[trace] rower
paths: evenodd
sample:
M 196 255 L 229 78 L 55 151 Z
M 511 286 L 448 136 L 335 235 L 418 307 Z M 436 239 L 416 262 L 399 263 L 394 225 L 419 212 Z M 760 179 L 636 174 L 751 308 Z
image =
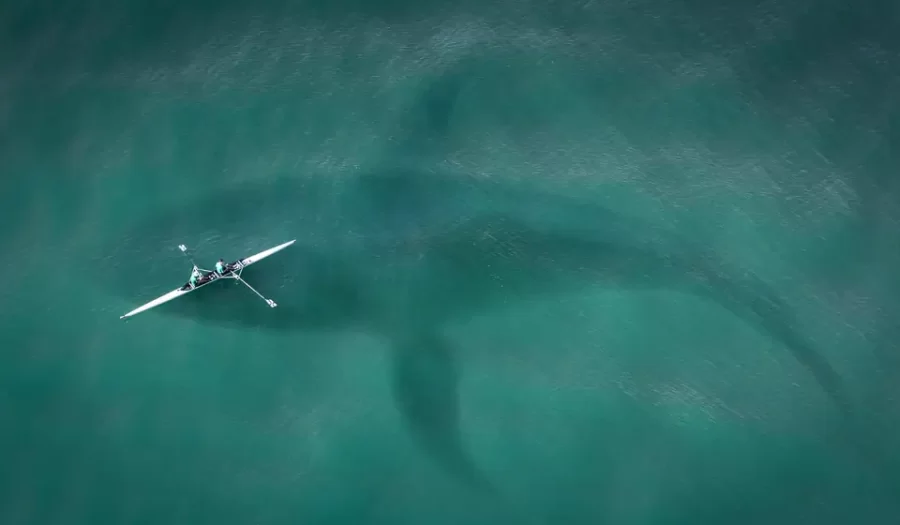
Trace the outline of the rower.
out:
M 190 283 L 192 287 L 195 287 L 202 276 L 198 268 L 194 267 L 190 277 Z
M 223 259 L 219 259 L 215 266 L 216 271 L 219 275 L 223 275 L 225 273 L 226 269 L 225 264 Z

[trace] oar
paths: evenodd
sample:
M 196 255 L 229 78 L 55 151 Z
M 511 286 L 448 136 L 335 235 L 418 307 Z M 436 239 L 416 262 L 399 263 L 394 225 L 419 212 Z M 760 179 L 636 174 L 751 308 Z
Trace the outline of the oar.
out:
M 181 250 L 182 254 L 183 253 L 188 257 L 193 266 L 193 267 L 205 272 L 210 272 L 210 270 L 203 269 L 198 267 L 192 258 L 187 252 L 187 247 L 183 244 L 182 244 L 177 247 Z
M 245 285 L 259 297 L 265 301 L 271 308 L 275 308 L 277 305 L 273 300 L 266 298 L 239 276 L 236 274 L 232 274 L 233 278 L 234 278 Z

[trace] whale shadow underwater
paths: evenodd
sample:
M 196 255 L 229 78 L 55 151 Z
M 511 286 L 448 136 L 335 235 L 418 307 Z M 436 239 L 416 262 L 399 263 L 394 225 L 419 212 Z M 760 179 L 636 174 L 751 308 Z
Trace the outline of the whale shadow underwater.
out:
M 803 366 L 842 413 L 851 414 L 851 404 L 838 373 L 798 330 L 792 311 L 769 285 L 743 270 L 727 264 L 714 251 L 657 226 L 626 217 L 592 202 L 502 182 L 429 168 L 454 141 L 454 112 L 460 97 L 472 80 L 487 73 L 478 65 L 483 58 L 472 53 L 429 78 L 396 125 L 401 131 L 370 170 L 352 175 L 318 174 L 205 189 L 201 198 L 163 210 L 112 239 L 100 252 L 113 255 L 90 267 L 111 292 L 137 305 L 153 297 L 146 284 L 170 282 L 179 254 L 172 248 L 180 243 L 193 244 L 205 259 L 240 257 L 296 237 L 297 244 L 245 272 L 252 285 L 277 301 L 280 307 L 271 310 L 247 292 L 246 299 L 236 300 L 227 283 L 218 283 L 143 314 L 175 316 L 232 328 L 308 332 L 362 332 L 382 337 L 391 350 L 391 386 L 395 404 L 413 438 L 436 463 L 472 487 L 494 492 L 490 482 L 466 451 L 462 439 L 458 393 L 461 372 L 454 343 L 442 331 L 443 326 L 534 296 L 581 291 L 587 286 L 680 290 L 718 304 L 784 347 Z M 138 282 L 129 266 L 137 254 L 160 253 Z M 516 82 L 500 74 L 495 81 Z M 395 159 L 407 159 L 406 165 L 395 165 Z
M 851 408 L 839 375 L 798 330 L 791 310 L 765 282 L 722 261 L 713 250 L 694 244 L 665 229 L 625 217 L 591 202 L 448 172 L 385 168 L 346 178 L 310 177 L 242 184 L 228 189 L 209 189 L 203 197 L 161 213 L 130 229 L 106 249 L 119 254 L 104 259 L 102 280 L 113 293 L 138 305 L 169 289 L 170 265 L 151 264 L 138 283 L 126 260 L 132 251 L 172 254 L 172 266 L 177 266 L 174 244 L 208 238 L 196 248 L 205 259 L 240 257 L 296 237 L 297 244 L 245 272 L 245 276 L 257 289 L 278 301 L 279 307 L 271 310 L 249 292 L 218 283 L 127 321 L 140 323 L 143 315 L 170 315 L 238 329 L 320 332 L 360 331 L 382 337 L 391 348 L 391 383 L 395 404 L 413 437 L 438 464 L 472 486 L 489 489 L 490 483 L 466 452 L 462 438 L 458 392 L 460 373 L 453 342 L 441 330 L 449 321 L 463 321 L 523 299 L 542 295 L 576 292 L 588 286 L 677 290 L 715 302 L 783 346 L 810 374 L 842 412 Z M 159 294 L 145 295 L 147 282 L 160 283 Z

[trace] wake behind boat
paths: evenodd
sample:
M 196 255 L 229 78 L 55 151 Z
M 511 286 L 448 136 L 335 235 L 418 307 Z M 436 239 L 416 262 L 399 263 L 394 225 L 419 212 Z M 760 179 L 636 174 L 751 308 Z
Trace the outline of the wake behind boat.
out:
M 202 273 L 201 277 L 193 284 L 190 280 L 180 287 L 141 306 L 121 316 L 120 319 L 127 318 L 155 307 L 192 292 L 220 279 L 234 279 L 247 287 L 266 302 L 272 309 L 278 305 L 272 300 L 265 297 L 246 282 L 241 276 L 243 269 L 292 245 L 296 240 L 292 240 L 259 253 L 238 260 L 224 266 L 224 270 L 220 273 L 216 271 L 205 270 L 198 267 L 191 258 L 193 270 Z M 185 245 L 180 245 L 179 249 L 187 255 L 187 249 Z

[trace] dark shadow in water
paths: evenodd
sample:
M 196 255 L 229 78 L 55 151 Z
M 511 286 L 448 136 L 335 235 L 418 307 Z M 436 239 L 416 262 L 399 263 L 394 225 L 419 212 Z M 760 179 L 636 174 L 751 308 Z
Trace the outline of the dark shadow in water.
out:
M 486 477 L 466 454 L 459 426 L 460 410 L 458 397 L 459 371 L 454 349 L 449 342 L 434 332 L 425 332 L 421 334 L 410 334 L 409 338 L 396 346 L 395 353 L 392 388 L 397 406 L 407 421 L 410 433 L 415 437 L 423 448 L 439 461 L 442 467 L 472 487 L 487 493 L 494 492 L 494 488 Z
M 429 154 L 434 154 L 453 149 L 454 137 L 453 117 L 464 88 L 475 79 L 476 63 L 476 56 L 471 53 L 458 59 L 425 82 L 424 89 L 409 103 L 407 111 L 403 112 L 396 123 L 396 139 L 382 153 L 382 160 L 390 165 L 395 164 L 399 158 L 412 163 L 419 159 L 427 159 Z M 461 135 L 466 130 L 458 130 Z
M 205 259 L 236 258 L 296 236 L 298 244 L 246 272 L 248 281 L 280 304 L 272 311 L 250 293 L 226 283 L 160 307 L 157 312 L 223 325 L 273 330 L 326 331 L 362 330 L 385 338 L 392 345 L 392 381 L 396 404 L 417 441 L 440 465 L 478 489 L 490 486 L 463 448 L 458 400 L 459 369 L 452 344 L 441 336 L 441 329 L 451 319 L 464 319 L 523 297 L 582 289 L 591 283 L 619 287 L 675 288 L 712 300 L 784 345 L 807 370 L 843 412 L 851 408 L 838 374 L 796 329 L 790 310 L 765 283 L 726 265 L 716 254 L 662 229 L 625 218 L 593 204 L 441 171 L 390 167 L 390 159 L 423 157 L 446 143 L 456 102 L 466 79 L 468 60 L 462 60 L 438 76 L 412 105 L 411 120 L 401 125 L 405 138 L 389 151 L 382 168 L 340 182 L 320 176 L 280 180 L 209 191 L 199 200 L 160 215 L 124 235 L 101 253 L 146 253 L 209 236 L 209 225 L 226 225 L 231 240 L 214 240 L 197 247 Z M 107 259 L 111 267 L 94 267 L 115 292 L 137 304 L 150 297 L 140 297 L 136 287 L 151 282 L 182 282 L 151 269 L 136 283 L 130 270 L 131 259 Z
M 594 283 L 618 287 L 674 288 L 715 301 L 786 347 L 843 412 L 851 408 L 838 374 L 797 330 L 790 310 L 764 282 L 729 267 L 712 252 L 666 232 L 590 204 L 488 183 L 477 183 L 462 175 L 399 169 L 369 173 L 337 186 L 322 178 L 252 184 L 229 190 L 214 190 L 191 205 L 164 213 L 115 241 L 124 253 L 169 249 L 177 231 L 186 243 L 205 234 L 197 225 L 197 216 L 207 224 L 228 224 L 244 246 L 255 236 L 289 228 L 290 234 L 263 242 L 253 241 L 253 249 L 234 254 L 234 239 L 225 254 L 224 241 L 211 241 L 200 250 L 204 259 L 239 257 L 296 236 L 298 244 L 246 271 L 247 280 L 280 303 L 273 311 L 248 291 L 226 282 L 141 315 L 174 315 L 222 325 L 273 330 L 323 331 L 364 330 L 393 342 L 393 383 L 397 405 L 418 441 L 440 464 L 473 483 L 484 479 L 462 448 L 459 425 L 458 372 L 451 345 L 440 336 L 441 327 L 451 319 L 463 319 L 527 296 L 578 290 Z M 93 267 L 112 291 L 138 304 L 150 298 L 136 292 L 148 282 L 180 282 L 151 269 L 137 283 L 128 260 L 108 259 L 110 265 Z

